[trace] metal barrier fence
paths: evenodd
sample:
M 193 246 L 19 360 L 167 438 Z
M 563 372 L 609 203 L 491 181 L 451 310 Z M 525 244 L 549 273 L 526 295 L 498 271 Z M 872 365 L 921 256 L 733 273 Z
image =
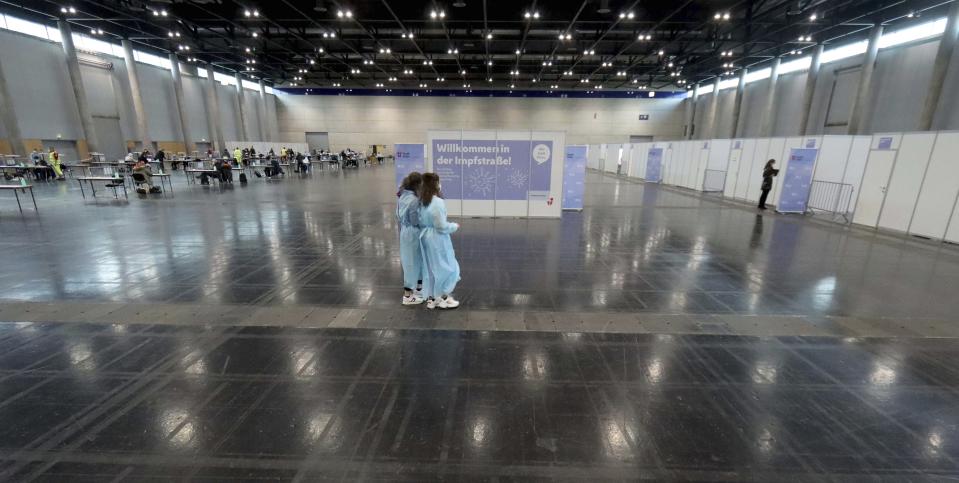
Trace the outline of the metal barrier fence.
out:
M 818 212 L 829 213 L 843 217 L 848 223 L 850 212 L 850 207 L 853 198 L 854 188 L 852 185 L 848 184 L 833 182 L 813 180 L 811 186 L 807 208 L 814 213 Z
M 722 193 L 724 191 L 726 179 L 727 171 L 719 170 L 706 169 L 703 184 L 703 192 L 707 193 L 714 192 L 718 192 Z

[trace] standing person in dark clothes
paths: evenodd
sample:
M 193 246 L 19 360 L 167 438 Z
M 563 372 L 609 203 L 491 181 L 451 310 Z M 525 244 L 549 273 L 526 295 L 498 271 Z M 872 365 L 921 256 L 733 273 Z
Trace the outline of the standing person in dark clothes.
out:
M 773 181 L 773 177 L 778 176 L 779 170 L 774 168 L 775 160 L 771 158 L 766 164 L 763 171 L 763 182 L 761 188 L 762 193 L 759 200 L 758 208 L 762 210 L 766 210 L 766 202 L 768 195 L 772 188 Z

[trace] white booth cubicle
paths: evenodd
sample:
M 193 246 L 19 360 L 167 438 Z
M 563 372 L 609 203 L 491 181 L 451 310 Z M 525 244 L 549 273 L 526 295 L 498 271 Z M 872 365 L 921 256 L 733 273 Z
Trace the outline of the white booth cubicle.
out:
M 783 179 L 792 153 L 800 149 L 813 149 L 817 153 L 808 195 L 808 210 L 814 213 L 830 213 L 859 225 L 959 243 L 959 211 L 956 207 L 959 190 L 959 132 L 940 131 L 934 132 L 886 133 L 863 136 L 832 135 L 778 138 L 698 140 L 589 146 L 589 169 L 655 182 L 648 174 L 650 149 L 658 149 L 652 162 L 661 169 L 662 184 L 718 194 L 726 198 L 753 203 L 758 201 L 764 163 L 774 158 L 782 174 L 776 178 L 768 203 L 774 206 L 778 205 L 783 192 Z M 623 157 L 620 165 L 617 161 L 619 154 Z

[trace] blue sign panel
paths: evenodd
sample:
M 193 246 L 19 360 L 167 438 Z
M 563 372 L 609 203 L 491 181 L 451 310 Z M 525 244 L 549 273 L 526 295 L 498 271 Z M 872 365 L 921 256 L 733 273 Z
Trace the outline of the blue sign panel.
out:
M 425 171 L 425 145 L 421 144 L 394 144 L 396 185 L 398 188 L 403 180 L 409 173 L 416 171 L 421 173 Z
M 791 149 L 790 155 L 782 185 L 782 190 L 777 210 L 782 213 L 805 213 L 812 181 L 813 171 L 818 153 L 818 149 Z
M 561 207 L 565 210 L 583 210 L 583 199 L 585 187 L 585 181 L 588 146 L 567 146 L 564 167 L 564 194 Z
M 658 183 L 662 181 L 662 172 L 663 148 L 650 148 L 648 152 L 645 180 L 648 182 L 654 182 Z

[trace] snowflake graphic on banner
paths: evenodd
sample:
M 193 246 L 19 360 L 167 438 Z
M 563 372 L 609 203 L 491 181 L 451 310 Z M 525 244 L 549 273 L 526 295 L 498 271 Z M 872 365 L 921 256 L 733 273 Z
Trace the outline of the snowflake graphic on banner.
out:
M 490 171 L 481 168 L 473 171 L 470 175 L 468 181 L 472 192 L 485 197 L 490 195 L 493 190 L 495 179 L 494 175 Z
M 508 175 L 507 180 L 509 185 L 515 188 L 521 188 L 527 185 L 528 179 L 528 174 L 522 171 L 514 170 Z

